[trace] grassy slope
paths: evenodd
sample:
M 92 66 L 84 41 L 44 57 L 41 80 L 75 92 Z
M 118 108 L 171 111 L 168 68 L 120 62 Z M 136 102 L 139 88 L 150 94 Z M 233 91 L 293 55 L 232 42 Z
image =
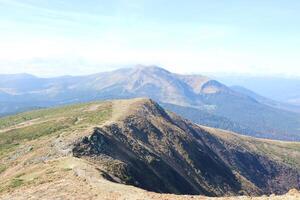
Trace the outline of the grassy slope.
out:
M 111 117 L 111 102 L 94 102 L 96 103 L 80 104 L 50 109 L 46 109 L 23 113 L 13 116 L 2 118 L 0 120 L 0 192 L 9 191 L 19 186 L 37 182 L 38 175 L 33 174 L 40 170 L 34 168 L 46 161 L 61 156 L 61 152 L 53 150 L 55 146 L 62 147 L 67 144 L 60 144 L 58 141 L 68 142 L 68 140 L 73 141 L 79 137 L 92 127 L 100 125 Z M 50 168 L 41 172 L 43 175 L 52 173 Z M 26 176 L 33 176 L 34 178 L 29 178 Z M 49 177 L 43 180 L 52 179 Z
M 300 142 L 289 142 L 272 140 L 264 139 L 259 139 L 247 136 L 243 136 L 232 132 L 214 128 L 202 126 L 200 126 L 210 133 L 227 142 L 232 145 L 237 145 L 241 148 L 245 148 L 251 152 L 261 155 L 269 157 L 275 160 L 293 167 L 300 169 Z

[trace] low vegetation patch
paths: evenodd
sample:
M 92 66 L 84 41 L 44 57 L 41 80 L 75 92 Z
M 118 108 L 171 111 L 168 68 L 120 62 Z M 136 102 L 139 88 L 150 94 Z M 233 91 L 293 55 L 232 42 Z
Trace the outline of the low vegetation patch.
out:
M 0 174 L 4 172 L 7 168 L 5 165 L 0 165 Z
M 52 121 L 53 122 L 46 122 L 39 124 L 26 127 L 18 129 L 13 129 L 7 132 L 4 132 L 0 133 L 0 155 L 1 155 L 6 152 L 8 152 L 12 149 L 17 146 L 21 143 L 25 141 L 29 141 L 37 139 L 43 136 L 49 135 L 56 132 L 69 127 L 70 125 L 69 123 Z
M 15 178 L 11 180 L 10 186 L 11 188 L 15 188 L 20 186 L 24 184 L 24 180 L 19 178 Z

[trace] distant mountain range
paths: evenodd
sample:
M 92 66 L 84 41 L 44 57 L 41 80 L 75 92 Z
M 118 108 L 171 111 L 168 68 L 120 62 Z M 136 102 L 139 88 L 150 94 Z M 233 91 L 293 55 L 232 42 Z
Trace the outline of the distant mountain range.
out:
M 85 76 L 68 76 L 53 78 L 39 78 L 28 74 L 6 75 L 0 75 L 0 94 L 1 114 L 5 114 L 18 112 L 30 109 L 103 99 L 111 99 L 141 97 L 149 97 L 159 102 L 166 108 L 192 120 L 197 123 L 214 127 L 235 131 L 244 134 L 259 137 L 287 140 L 300 140 L 300 113 L 292 112 L 286 110 L 293 110 L 286 104 L 281 104 L 258 95 L 248 90 L 235 87 L 231 88 L 217 81 L 201 75 L 185 75 L 175 74 L 158 67 L 154 66 L 147 67 L 143 66 L 138 66 L 133 68 L 120 69 L 115 71 L 101 73 Z
M 242 75 L 236 76 L 238 75 L 224 75 L 220 74 L 218 75 L 214 75 L 217 79 L 228 85 L 237 85 L 245 87 L 259 94 L 272 99 L 282 102 L 295 105 L 300 105 L 300 77 L 287 77 L 281 76 L 274 77 Z
M 278 101 L 273 100 L 260 95 L 244 87 L 240 86 L 231 86 L 230 88 L 235 91 L 253 98 L 254 99 L 258 101 L 258 102 L 269 106 L 272 107 L 289 111 L 296 112 L 300 113 L 300 106 L 288 103 L 285 103 Z

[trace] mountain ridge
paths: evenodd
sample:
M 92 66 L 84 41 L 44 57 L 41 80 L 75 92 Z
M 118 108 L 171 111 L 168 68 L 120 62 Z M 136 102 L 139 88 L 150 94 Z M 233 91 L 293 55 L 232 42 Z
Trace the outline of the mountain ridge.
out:
M 4 108 L 8 98 L 10 102 L 7 106 L 11 111 L 36 107 L 46 107 L 71 103 L 85 102 L 104 99 L 116 99 L 140 97 L 149 97 L 161 103 L 170 104 L 183 107 L 187 109 L 197 109 L 200 116 L 184 116 L 201 124 L 200 117 L 207 114 L 208 119 L 212 114 L 217 119 L 223 118 L 229 120 L 224 120 L 220 123 L 227 123 L 227 125 L 217 126 L 214 122 L 207 120 L 204 124 L 218 128 L 228 127 L 228 130 L 235 131 L 240 131 L 242 126 L 249 130 L 240 133 L 260 137 L 287 140 L 300 140 L 299 133 L 300 114 L 287 111 L 272 107 L 256 100 L 255 99 L 240 92 L 235 91 L 219 82 L 204 76 L 198 75 L 183 75 L 175 74 L 156 66 L 146 67 L 140 66 L 133 68 L 126 68 L 113 71 L 84 76 L 72 77 L 61 77 L 49 79 L 42 79 L 42 83 L 38 84 L 32 84 L 36 86 L 31 88 L 30 84 L 16 83 L 16 88 L 7 88 L 5 82 L 0 83 L 0 91 L 17 91 L 23 89 L 24 85 L 28 88 L 18 95 L 9 95 L 9 97 L 2 97 Z M 238 125 L 231 128 L 231 122 Z M 177 114 L 188 114 L 184 111 Z M 9 110 L 5 108 L 3 112 Z M 175 112 L 180 109 L 174 109 Z
M 50 188 L 57 188 L 49 197 L 54 197 L 64 191 L 69 195 L 73 194 L 72 188 L 76 189 L 81 184 L 88 184 L 94 191 L 99 191 L 103 184 L 113 185 L 109 181 L 133 186 L 160 193 L 189 194 L 199 194 L 211 196 L 240 195 L 284 194 L 294 187 L 299 189 L 300 173 L 300 147 L 298 142 L 285 142 L 257 139 L 197 125 L 173 113 L 166 111 L 154 101 L 146 98 L 130 99 L 87 103 L 49 109 L 37 110 L 0 119 L 0 169 L 0 195 L 16 195 L 18 191 L 23 191 L 25 196 L 31 191 L 39 191 L 42 195 Z M 289 154 L 289 161 L 285 158 Z M 87 192 L 93 190 L 86 188 Z M 48 189 L 38 189 L 47 187 Z M 58 188 L 67 188 L 63 190 Z

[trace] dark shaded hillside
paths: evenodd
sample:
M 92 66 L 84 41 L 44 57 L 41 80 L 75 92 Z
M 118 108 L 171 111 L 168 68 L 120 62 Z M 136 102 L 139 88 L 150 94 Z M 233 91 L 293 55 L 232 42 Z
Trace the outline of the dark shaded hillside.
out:
M 232 121 L 227 118 L 215 115 L 215 114 L 210 113 L 205 110 L 201 110 L 196 108 L 179 106 L 177 105 L 164 103 L 160 103 L 165 109 L 173 112 L 185 118 L 189 119 L 195 123 L 203 125 L 217 128 L 227 130 L 238 132 L 238 133 L 246 135 L 252 135 L 254 134 L 259 135 L 259 132 L 257 132 L 251 129 L 251 127 L 243 126 L 240 124 L 236 122 Z
M 281 140 L 287 140 L 296 141 L 300 139 L 299 131 L 300 119 L 298 113 L 289 112 L 282 110 L 277 109 L 261 104 L 256 101 L 252 99 L 246 100 L 242 98 L 237 98 L 233 96 L 229 96 L 225 94 L 220 93 L 202 97 L 203 101 L 204 102 L 216 105 L 218 105 L 213 113 L 226 117 L 226 116 L 232 120 L 237 122 L 243 126 L 249 127 L 256 132 L 249 135 L 256 137 L 269 138 L 273 138 Z M 231 102 L 229 103 L 223 103 L 225 102 Z
M 173 114 L 167 113 L 157 104 L 150 100 L 140 100 L 130 103 L 130 112 L 124 114 L 122 120 L 100 128 L 95 128 L 89 137 L 85 137 L 74 145 L 73 156 L 86 159 L 95 164 L 105 166 L 106 177 L 110 180 L 137 186 L 149 190 L 158 192 L 182 194 L 203 194 L 211 196 L 216 196 L 246 194 L 256 195 L 276 193 L 280 194 L 287 192 L 289 188 L 299 188 L 300 178 L 299 164 L 293 165 L 272 157 L 276 153 L 270 154 L 256 150 L 260 145 L 271 146 L 273 142 L 265 142 L 254 139 L 245 139 L 229 134 L 225 134 L 221 137 L 208 130 L 200 127 Z M 295 155 L 300 154 L 297 149 Z M 222 137 L 227 135 L 227 139 Z

